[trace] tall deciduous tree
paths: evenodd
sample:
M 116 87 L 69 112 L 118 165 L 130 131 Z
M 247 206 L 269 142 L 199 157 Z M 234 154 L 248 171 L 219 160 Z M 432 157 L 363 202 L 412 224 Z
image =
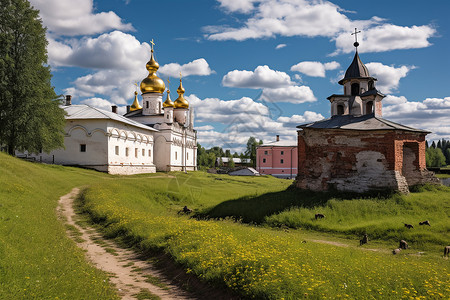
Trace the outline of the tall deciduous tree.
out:
M 0 145 L 5 146 L 10 154 L 14 154 L 15 150 L 34 152 L 47 151 L 64 146 L 64 112 L 59 106 L 59 102 L 52 86 L 50 69 L 47 63 L 47 41 L 45 36 L 46 30 L 43 26 L 38 14 L 39 12 L 30 6 L 29 2 L 25 0 L 1 0 L 0 11 Z
M 254 168 L 256 165 L 256 147 L 264 143 L 263 142 L 262 140 L 257 141 L 255 137 L 250 137 L 247 142 L 247 146 L 245 154 L 247 156 L 251 159 L 251 164 Z

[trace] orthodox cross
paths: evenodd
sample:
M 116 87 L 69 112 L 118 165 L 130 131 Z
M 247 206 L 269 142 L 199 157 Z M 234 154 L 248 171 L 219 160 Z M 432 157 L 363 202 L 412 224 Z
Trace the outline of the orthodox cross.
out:
M 168 92 L 171 92 L 169 91 L 170 85 L 170 77 L 167 78 L 168 86 Z
M 355 32 L 350 35 L 355 35 L 355 41 L 354 45 L 356 48 L 360 45 L 359 44 L 357 40 L 357 34 L 360 33 L 361 33 L 361 31 L 357 31 L 357 28 L 355 28 Z
M 155 44 L 153 40 L 153 39 L 150 41 L 151 45 L 151 49 L 153 52 L 153 47 Z
M 138 83 L 136 81 L 134 84 L 136 87 L 136 93 L 138 88 Z
M 182 75 L 181 70 L 179 74 L 180 74 L 180 83 L 182 79 Z

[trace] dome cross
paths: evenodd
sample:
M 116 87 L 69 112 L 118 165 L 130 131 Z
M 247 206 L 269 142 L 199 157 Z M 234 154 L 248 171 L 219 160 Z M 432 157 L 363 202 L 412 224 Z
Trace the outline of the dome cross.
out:
M 361 31 L 357 31 L 357 28 L 355 28 L 355 32 L 353 33 L 351 33 L 351 35 L 355 35 L 355 41 L 354 45 L 356 48 L 360 45 L 359 44 L 357 40 L 357 34 L 360 33 L 361 33 Z

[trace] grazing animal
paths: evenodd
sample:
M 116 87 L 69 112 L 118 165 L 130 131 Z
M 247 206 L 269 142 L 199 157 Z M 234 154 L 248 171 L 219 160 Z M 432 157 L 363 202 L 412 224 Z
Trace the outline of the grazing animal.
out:
M 408 247 L 409 247 L 407 242 L 404 240 L 400 240 L 399 248 L 402 249 L 408 249 Z
M 184 206 L 183 209 L 178 212 L 178 214 L 179 214 L 183 213 L 188 214 L 192 213 L 192 209 L 190 209 L 186 206 Z
M 367 233 L 366 235 L 365 233 L 363 237 L 360 241 L 360 246 L 364 245 L 362 244 L 367 244 L 369 240 L 368 237 Z
M 446 246 L 444 249 L 444 257 L 448 257 L 450 253 L 450 246 Z
M 325 215 L 318 213 L 316 215 L 315 213 L 315 217 L 316 221 L 317 219 L 321 219 L 325 217 Z
M 391 252 L 395 255 L 400 253 L 402 249 L 400 248 L 396 248 L 398 249 L 395 249 Z
M 419 221 L 419 225 L 426 225 L 431 226 L 428 220 L 420 222 Z
M 414 225 L 408 224 L 406 224 L 405 222 L 404 226 L 408 228 L 409 229 L 415 228 L 412 226 Z

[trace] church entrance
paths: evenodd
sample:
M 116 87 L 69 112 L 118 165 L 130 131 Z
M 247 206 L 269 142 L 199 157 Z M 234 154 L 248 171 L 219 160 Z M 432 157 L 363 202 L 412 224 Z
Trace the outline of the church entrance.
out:
M 403 157 L 402 170 L 402 174 L 406 179 L 409 186 L 416 184 L 415 179 L 414 181 L 414 176 L 419 168 L 418 163 L 418 159 L 417 161 L 419 147 L 418 143 L 404 143 L 403 148 Z

